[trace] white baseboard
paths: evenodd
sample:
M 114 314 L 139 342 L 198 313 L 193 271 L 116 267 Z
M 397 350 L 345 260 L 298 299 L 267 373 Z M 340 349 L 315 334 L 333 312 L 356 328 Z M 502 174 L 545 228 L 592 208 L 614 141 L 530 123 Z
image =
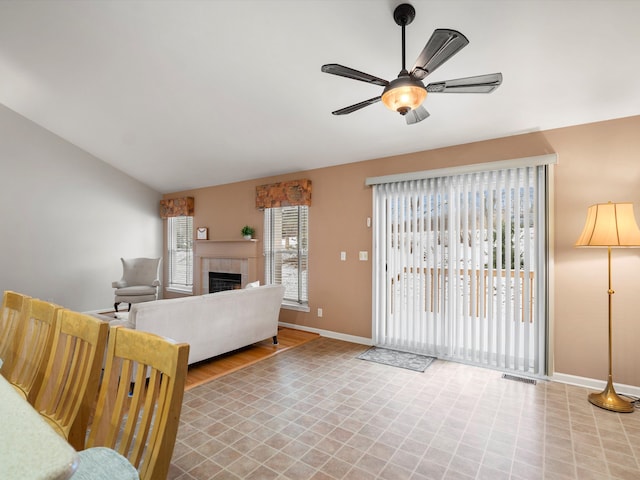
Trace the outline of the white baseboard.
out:
M 279 325 L 283 327 L 301 330 L 319 334 L 324 337 L 331 338 L 348 342 L 370 346 L 373 344 L 372 339 L 368 338 L 339 333 L 331 331 L 309 327 L 302 325 L 279 322 Z
M 586 388 L 596 391 L 602 391 L 605 387 L 607 382 L 603 380 L 598 380 L 585 377 L 581 377 L 568 374 L 558 373 L 554 373 L 549 379 L 553 381 Z M 618 394 L 628 395 L 636 398 L 640 397 L 640 387 L 630 385 L 615 383 L 614 381 L 614 388 Z

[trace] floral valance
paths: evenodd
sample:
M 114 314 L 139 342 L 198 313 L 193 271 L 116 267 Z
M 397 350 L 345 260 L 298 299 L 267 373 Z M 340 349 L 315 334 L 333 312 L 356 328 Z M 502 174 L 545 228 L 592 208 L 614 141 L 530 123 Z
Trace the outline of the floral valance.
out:
M 273 208 L 289 206 L 311 206 L 311 180 L 306 179 L 256 186 L 256 207 L 261 209 L 266 208 Z
M 160 217 L 164 219 L 169 217 L 186 216 L 194 216 L 194 197 L 180 197 L 178 198 L 160 200 Z

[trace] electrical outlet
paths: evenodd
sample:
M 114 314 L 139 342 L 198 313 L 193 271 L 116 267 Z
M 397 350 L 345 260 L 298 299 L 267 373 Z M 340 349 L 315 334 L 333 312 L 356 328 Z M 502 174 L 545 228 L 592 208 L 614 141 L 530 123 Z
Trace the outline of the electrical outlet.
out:
M 347 252 L 343 251 L 341 252 L 340 253 L 340 260 L 342 261 L 346 261 L 346 253 Z
M 318 317 L 322 317 L 323 315 L 323 310 L 322 308 L 318 308 L 317 311 L 317 315 Z
M 368 259 L 368 252 L 366 251 L 360 251 L 359 254 L 359 260 L 362 261 L 367 261 Z

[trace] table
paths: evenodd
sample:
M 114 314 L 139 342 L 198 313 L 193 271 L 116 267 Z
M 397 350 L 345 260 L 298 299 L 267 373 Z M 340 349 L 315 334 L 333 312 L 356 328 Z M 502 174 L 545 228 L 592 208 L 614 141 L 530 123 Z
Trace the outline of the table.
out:
M 77 468 L 78 454 L 68 442 L 53 430 L 40 415 L 14 388 L 4 377 L 0 374 L 0 478 L 8 480 L 14 479 L 27 480 L 67 480 Z

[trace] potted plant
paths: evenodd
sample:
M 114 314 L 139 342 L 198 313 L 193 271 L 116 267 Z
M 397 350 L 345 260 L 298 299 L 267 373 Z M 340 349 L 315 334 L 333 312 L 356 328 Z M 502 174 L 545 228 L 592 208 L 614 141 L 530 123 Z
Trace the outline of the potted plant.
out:
M 247 225 L 246 225 L 242 228 L 241 232 L 244 238 L 248 240 L 250 240 L 255 232 L 254 228 L 251 227 Z

